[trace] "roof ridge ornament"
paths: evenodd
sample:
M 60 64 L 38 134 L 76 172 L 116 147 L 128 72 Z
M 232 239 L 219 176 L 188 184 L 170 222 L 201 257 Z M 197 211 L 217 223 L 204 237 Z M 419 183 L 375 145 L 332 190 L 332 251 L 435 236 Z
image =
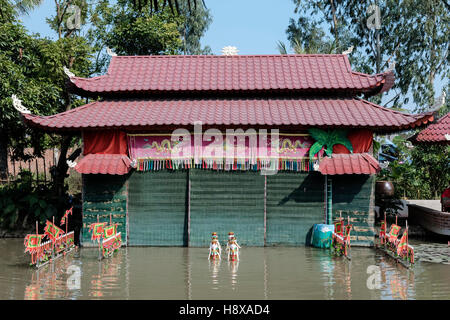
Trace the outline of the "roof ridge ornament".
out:
M 22 102 L 14 93 L 11 97 L 13 101 L 13 105 L 16 110 L 23 114 L 31 114 L 31 112 L 26 108 L 22 105 Z
M 352 52 L 354 48 L 353 44 L 352 46 L 348 47 L 349 48 L 341 53 L 344 55 L 349 55 L 351 52 L 352 54 Z
M 107 54 L 112 57 L 116 56 L 118 55 L 114 52 L 113 52 L 111 48 L 107 47 L 106 50 Z
M 237 55 L 238 55 L 239 50 L 234 46 L 227 46 L 223 47 L 221 51 L 222 51 L 222 55 L 228 56 Z
M 70 71 L 66 66 L 63 66 L 63 70 L 66 75 L 70 78 L 75 77 L 75 74 Z

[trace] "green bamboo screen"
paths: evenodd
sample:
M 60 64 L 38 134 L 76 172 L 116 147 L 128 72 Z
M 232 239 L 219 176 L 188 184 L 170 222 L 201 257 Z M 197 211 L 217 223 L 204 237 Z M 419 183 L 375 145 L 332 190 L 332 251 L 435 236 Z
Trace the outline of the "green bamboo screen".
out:
M 318 173 L 279 172 L 278 174 L 267 177 L 267 234 L 266 245 L 305 245 L 308 241 L 313 225 L 317 223 L 323 223 L 324 205 L 324 177 Z
M 343 218 L 347 219 L 348 214 L 350 217 L 350 223 L 355 227 L 351 232 L 351 241 L 352 245 L 367 246 L 373 245 L 374 235 L 374 219 L 373 208 L 370 200 L 374 186 L 374 176 L 362 175 L 343 175 L 343 176 L 333 176 L 333 220 L 339 217 L 340 212 Z
M 84 175 L 83 225 L 82 238 L 83 245 L 92 245 L 88 231 L 89 224 L 97 221 L 98 214 L 101 221 L 109 221 L 109 213 L 113 213 L 113 221 L 119 224 L 119 230 L 123 235 L 123 240 L 126 244 L 126 226 L 128 209 L 128 245 L 173 246 L 208 246 L 212 232 L 218 232 L 220 241 L 225 244 L 229 230 L 235 232 L 239 243 L 245 246 L 282 245 L 301 245 L 308 244 L 313 224 L 324 223 L 324 177 L 319 173 L 280 172 L 275 175 L 263 176 L 258 172 L 246 171 L 227 172 L 210 170 L 193 169 L 189 170 L 169 170 L 145 172 L 135 172 L 125 176 L 95 175 Z M 340 211 L 345 219 L 349 215 L 355 228 L 352 232 L 352 245 L 372 245 L 374 236 L 372 207 L 373 177 L 362 175 L 353 176 L 333 176 L 333 218 L 338 217 Z
M 191 189 L 190 212 L 190 246 L 208 246 L 212 232 L 217 232 L 221 243 L 225 243 L 229 232 L 234 232 L 240 245 L 251 246 L 264 246 L 264 177 L 257 172 L 248 171 L 240 172 L 229 172 L 206 170 L 190 170 Z
M 83 225 L 81 237 L 82 246 L 97 246 L 91 240 L 91 234 L 89 231 L 89 225 L 94 222 L 97 222 L 97 215 L 100 222 L 110 222 L 110 214 L 112 214 L 112 222 L 118 224 L 118 232 L 121 232 L 122 242 L 126 246 L 126 216 L 127 194 L 126 182 L 127 176 L 109 175 L 83 175 Z
M 187 205 L 187 171 L 181 170 L 160 170 L 162 171 L 144 172 L 133 172 L 129 180 L 129 201 L 128 205 L 129 223 L 129 244 L 137 246 L 141 245 L 160 246 L 187 246 L 187 223 L 186 219 Z

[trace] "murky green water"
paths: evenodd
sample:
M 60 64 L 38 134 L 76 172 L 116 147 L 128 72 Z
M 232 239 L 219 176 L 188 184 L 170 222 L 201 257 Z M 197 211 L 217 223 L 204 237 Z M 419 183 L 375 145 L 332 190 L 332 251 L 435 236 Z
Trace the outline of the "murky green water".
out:
M 242 248 L 240 263 L 229 263 L 225 259 L 219 263 L 210 263 L 207 258 L 208 248 L 174 248 L 138 247 L 122 248 L 114 257 L 98 262 L 96 249 L 82 248 L 80 258 L 74 258 L 72 254 L 36 271 L 28 266 L 29 256 L 23 253 L 23 241 L 19 239 L 0 239 L 0 299 L 262 299 L 446 299 L 450 299 L 450 265 L 422 262 L 418 262 L 413 271 L 404 268 L 371 248 L 352 248 L 352 261 L 329 256 L 328 251 L 307 247 Z M 372 264 L 379 273 L 366 273 Z M 75 280 L 79 269 L 79 283 Z

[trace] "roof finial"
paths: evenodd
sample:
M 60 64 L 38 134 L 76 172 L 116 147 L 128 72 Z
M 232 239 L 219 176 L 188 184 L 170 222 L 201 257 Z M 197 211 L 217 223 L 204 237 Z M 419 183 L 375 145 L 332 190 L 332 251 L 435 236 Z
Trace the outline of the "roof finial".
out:
M 236 55 L 238 54 L 238 50 L 237 47 L 231 46 L 226 46 L 222 48 L 222 55 Z
M 13 105 L 16 110 L 23 114 L 31 114 L 31 112 L 23 106 L 21 101 L 17 96 L 13 94 L 11 97 L 13 101 Z
M 354 46 L 350 46 L 348 49 L 342 52 L 343 55 L 347 55 L 351 53 L 352 53 L 352 52 L 354 48 Z
M 70 72 L 70 71 L 65 65 L 63 68 L 64 73 L 70 78 L 75 77 L 74 73 Z
M 113 52 L 111 48 L 107 47 L 106 50 L 108 55 L 112 57 L 115 56 L 116 56 L 118 55 L 114 52 Z

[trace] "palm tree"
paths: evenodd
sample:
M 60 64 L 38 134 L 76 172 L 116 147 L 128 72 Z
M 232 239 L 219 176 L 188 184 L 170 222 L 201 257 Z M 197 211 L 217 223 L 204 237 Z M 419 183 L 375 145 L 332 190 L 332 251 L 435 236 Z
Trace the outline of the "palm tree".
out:
M 0 0 L 0 16 L 1 20 L 5 21 L 9 21 L 18 16 L 24 14 L 29 14 L 30 11 L 41 4 L 43 0 Z

